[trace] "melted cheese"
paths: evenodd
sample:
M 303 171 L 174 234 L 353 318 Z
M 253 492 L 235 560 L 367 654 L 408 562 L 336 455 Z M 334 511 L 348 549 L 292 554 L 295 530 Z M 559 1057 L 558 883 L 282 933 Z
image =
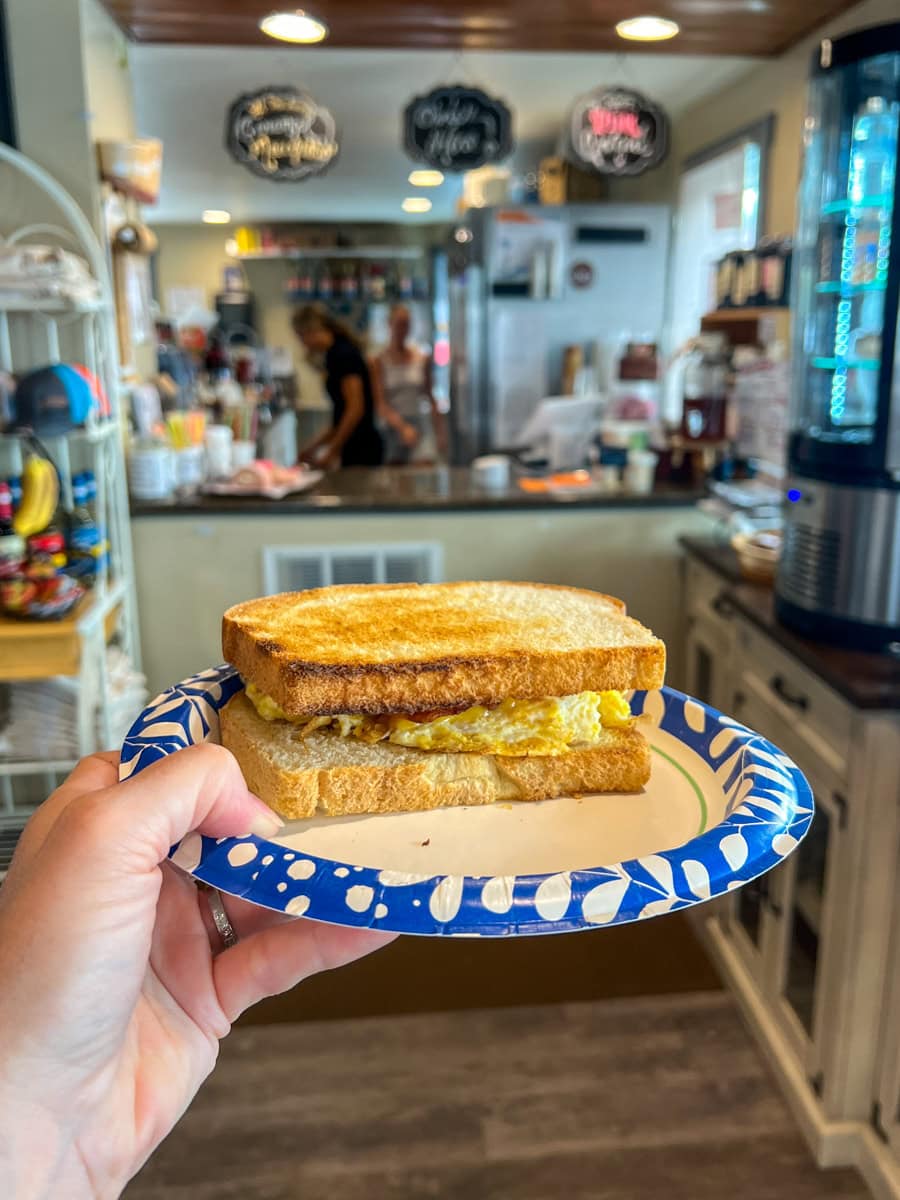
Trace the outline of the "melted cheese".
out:
M 273 699 L 248 683 L 245 693 L 264 720 L 291 720 L 307 733 L 320 728 L 332 728 L 342 736 L 353 736 L 368 742 L 386 740 L 396 744 L 426 750 L 488 753 L 508 756 L 559 755 L 574 747 L 589 745 L 598 741 L 603 728 L 621 728 L 629 725 L 632 719 L 627 699 L 619 691 L 587 692 L 573 695 L 532 700 L 509 699 L 492 708 L 476 705 L 461 712 L 438 716 L 430 720 L 415 720 L 400 714 L 377 716 L 342 714 L 336 716 L 289 718 Z

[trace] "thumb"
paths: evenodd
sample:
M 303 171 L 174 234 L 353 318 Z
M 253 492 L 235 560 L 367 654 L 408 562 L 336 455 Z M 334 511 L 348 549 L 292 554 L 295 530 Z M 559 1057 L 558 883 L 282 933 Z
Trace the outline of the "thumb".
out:
M 128 858 L 130 871 L 154 868 L 167 857 L 171 847 L 193 830 L 211 837 L 273 837 L 285 822 L 249 791 L 234 757 L 223 747 L 207 743 L 176 752 L 115 787 L 86 800 L 94 806 L 96 827 L 106 843 Z
M 71 876 L 72 883 L 89 872 L 94 879 L 144 875 L 155 870 L 167 857 L 171 847 L 193 830 L 212 837 L 274 836 L 284 822 L 248 790 L 235 758 L 222 747 L 206 743 L 178 751 L 120 784 L 77 796 L 65 805 L 43 845 L 42 856 L 44 870 L 52 870 L 58 888 Z

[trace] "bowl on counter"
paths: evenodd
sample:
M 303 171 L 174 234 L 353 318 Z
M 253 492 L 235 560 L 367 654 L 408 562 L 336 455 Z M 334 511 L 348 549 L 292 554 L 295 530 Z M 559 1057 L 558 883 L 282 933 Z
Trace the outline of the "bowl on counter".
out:
M 772 584 L 774 580 L 782 545 L 782 532 L 776 528 L 736 534 L 730 542 L 737 555 L 741 574 L 748 581 L 761 584 Z

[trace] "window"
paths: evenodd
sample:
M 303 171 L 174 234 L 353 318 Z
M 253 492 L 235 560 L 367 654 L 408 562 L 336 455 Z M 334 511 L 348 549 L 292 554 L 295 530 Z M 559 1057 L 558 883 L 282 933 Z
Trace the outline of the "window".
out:
M 670 300 L 670 345 L 674 350 L 699 332 L 700 318 L 715 306 L 715 264 L 729 250 L 752 248 L 758 242 L 763 224 L 763 199 L 766 165 L 774 120 L 771 116 L 686 159 L 680 176 L 675 221 L 675 235 Z

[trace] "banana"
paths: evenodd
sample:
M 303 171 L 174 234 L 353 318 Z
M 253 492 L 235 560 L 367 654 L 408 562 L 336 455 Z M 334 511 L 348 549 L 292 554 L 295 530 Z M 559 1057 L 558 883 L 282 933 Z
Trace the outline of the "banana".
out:
M 13 527 L 16 534 L 26 538 L 43 530 L 51 521 L 59 502 L 59 480 L 53 464 L 44 458 L 32 454 L 27 460 L 22 475 L 22 500 L 14 516 Z

